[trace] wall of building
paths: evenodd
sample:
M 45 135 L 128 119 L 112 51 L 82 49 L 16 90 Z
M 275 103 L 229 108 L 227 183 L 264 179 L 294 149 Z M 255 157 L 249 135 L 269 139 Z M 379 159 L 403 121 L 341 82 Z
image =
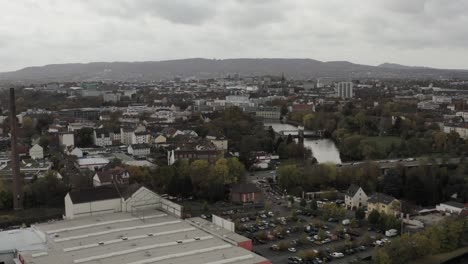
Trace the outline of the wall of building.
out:
M 123 203 L 122 210 L 128 212 L 132 212 L 136 210 L 138 210 L 158 207 L 161 202 L 161 197 L 147 188 L 142 187 L 129 198 L 125 201 Z
M 463 209 L 459 208 L 444 204 L 440 204 L 436 206 L 436 210 L 443 212 L 448 212 L 453 214 L 454 213 L 459 214 L 462 210 Z
M 87 203 L 74 204 L 67 193 L 65 200 L 65 214 L 66 212 L 65 218 L 69 219 L 73 219 L 73 218 L 85 216 L 96 215 L 121 211 L 121 198 L 98 201 L 91 202 Z
M 63 134 L 61 135 L 60 136 L 60 144 L 63 145 L 68 146 L 66 147 L 75 145 L 74 138 L 74 134 Z
M 250 240 L 242 241 L 244 242 L 239 242 L 237 246 L 241 247 L 247 250 L 252 251 L 253 247 L 252 240 L 248 239 Z

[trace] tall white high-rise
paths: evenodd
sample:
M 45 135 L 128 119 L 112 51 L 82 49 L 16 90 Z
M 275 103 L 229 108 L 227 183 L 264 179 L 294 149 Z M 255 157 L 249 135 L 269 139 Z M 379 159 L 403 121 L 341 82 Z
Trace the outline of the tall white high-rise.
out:
M 344 99 L 353 98 L 354 94 L 353 93 L 353 83 L 351 82 L 340 82 L 336 84 L 336 85 L 338 96 Z

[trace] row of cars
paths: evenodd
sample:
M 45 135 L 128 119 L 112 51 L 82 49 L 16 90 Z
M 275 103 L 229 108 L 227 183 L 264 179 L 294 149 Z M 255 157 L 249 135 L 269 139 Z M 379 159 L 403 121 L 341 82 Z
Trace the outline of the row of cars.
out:
M 293 256 L 288 258 L 288 264 L 320 264 L 324 263 L 325 260 L 326 264 L 334 259 L 338 259 L 346 257 L 344 256 L 349 256 L 359 252 L 362 252 L 368 249 L 367 248 L 366 246 L 358 246 L 360 247 L 346 249 L 342 252 L 332 251 L 330 249 L 320 250 L 311 250 L 315 253 L 315 257 L 314 257 L 310 259 L 302 259 L 301 257 L 297 256 Z

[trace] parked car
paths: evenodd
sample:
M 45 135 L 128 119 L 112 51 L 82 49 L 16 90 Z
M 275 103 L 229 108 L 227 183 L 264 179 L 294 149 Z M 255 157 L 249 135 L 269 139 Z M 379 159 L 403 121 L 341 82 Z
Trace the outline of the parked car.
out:
M 340 252 L 334 252 L 329 255 L 332 256 L 334 258 L 340 258 L 344 257 L 344 254 Z
M 376 240 L 373 244 L 375 246 L 380 246 L 380 247 L 384 246 L 384 242 L 380 240 Z
M 393 237 L 397 235 L 398 233 L 399 232 L 395 229 L 391 229 L 386 231 L 385 232 L 385 236 L 389 237 Z
M 279 246 L 275 244 L 271 246 L 270 249 L 274 251 L 278 251 L 279 250 Z
M 297 249 L 293 247 L 290 247 L 289 249 L 288 247 L 288 251 L 293 253 L 297 252 Z

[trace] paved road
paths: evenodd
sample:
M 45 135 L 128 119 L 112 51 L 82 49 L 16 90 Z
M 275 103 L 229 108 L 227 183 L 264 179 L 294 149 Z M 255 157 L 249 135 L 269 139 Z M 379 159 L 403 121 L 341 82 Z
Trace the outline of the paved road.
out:
M 421 161 L 425 159 L 423 158 L 417 158 L 413 159 L 396 159 L 376 160 L 372 161 L 378 163 L 380 168 L 383 169 L 393 168 L 399 165 L 406 167 L 415 167 L 419 166 Z M 459 164 L 460 162 L 460 158 L 456 157 L 458 158 L 449 158 L 449 159 L 445 161 L 441 158 L 437 158 L 435 159 L 436 163 L 440 165 L 443 164 Z M 337 164 L 337 166 L 342 167 L 361 166 L 366 163 L 365 162 L 359 161 L 355 162 L 350 162 L 339 164 Z M 426 164 L 431 165 L 433 164 L 429 162 Z

